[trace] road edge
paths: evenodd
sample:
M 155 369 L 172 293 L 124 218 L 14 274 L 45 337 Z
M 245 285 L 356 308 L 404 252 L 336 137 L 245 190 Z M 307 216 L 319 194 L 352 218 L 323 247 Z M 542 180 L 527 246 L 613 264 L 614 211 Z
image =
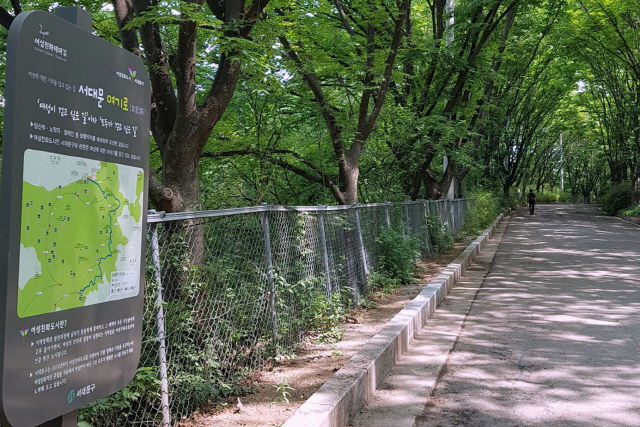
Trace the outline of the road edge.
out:
M 435 278 L 428 283 L 419 294 L 398 313 L 373 337 L 332 377 L 315 393 L 310 397 L 282 427 L 347 427 L 350 421 L 363 407 L 387 376 L 402 354 L 406 352 L 412 340 L 432 315 L 448 293 L 466 271 L 505 216 L 501 213 L 492 224 L 477 238 L 450 264 Z
M 619 219 L 628 223 L 636 225 L 640 225 L 640 219 L 636 217 L 632 217 L 620 214 L 616 214 L 615 217 L 617 217 Z

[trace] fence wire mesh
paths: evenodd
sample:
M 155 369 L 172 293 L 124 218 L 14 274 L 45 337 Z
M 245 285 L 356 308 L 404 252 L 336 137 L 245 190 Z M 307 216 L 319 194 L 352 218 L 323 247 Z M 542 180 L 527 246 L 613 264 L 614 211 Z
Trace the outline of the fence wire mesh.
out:
M 287 354 L 313 330 L 316 319 L 309 315 L 315 304 L 329 309 L 336 295 L 356 306 L 367 295 L 370 275 L 378 269 L 380 256 L 376 240 L 384 228 L 392 228 L 415 241 L 422 255 L 432 252 L 431 228 L 443 225 L 451 236 L 459 232 L 472 200 L 459 199 L 328 207 L 303 207 L 261 206 L 250 208 L 165 215 L 150 213 L 149 218 L 143 344 L 138 373 L 126 391 L 82 410 L 80 418 L 90 419 L 95 427 L 155 426 L 170 427 L 209 401 L 222 399 L 237 381 L 279 355 Z

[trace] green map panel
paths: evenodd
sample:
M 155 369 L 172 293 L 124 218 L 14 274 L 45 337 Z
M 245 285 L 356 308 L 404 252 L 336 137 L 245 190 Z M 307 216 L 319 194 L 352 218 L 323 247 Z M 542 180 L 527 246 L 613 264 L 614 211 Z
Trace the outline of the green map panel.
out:
M 142 169 L 118 164 L 32 150 L 25 151 L 21 228 L 21 245 L 18 298 L 18 317 L 26 317 L 136 296 L 139 290 L 139 279 L 142 236 L 141 221 L 144 178 Z

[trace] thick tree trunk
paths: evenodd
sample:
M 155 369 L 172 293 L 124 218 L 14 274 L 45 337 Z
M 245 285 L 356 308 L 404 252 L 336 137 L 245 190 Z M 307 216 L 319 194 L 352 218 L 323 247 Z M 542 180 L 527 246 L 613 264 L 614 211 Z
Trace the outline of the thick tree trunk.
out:
M 165 246 L 172 248 L 166 255 L 166 264 L 163 269 L 164 274 L 163 281 L 168 299 L 178 299 L 183 297 L 183 290 L 188 283 L 194 267 L 198 268 L 203 264 L 205 243 L 204 228 L 202 220 L 186 220 L 172 223 L 165 235 Z M 155 205 L 166 212 L 181 212 L 200 209 L 200 184 L 198 172 L 199 154 L 194 150 L 177 155 L 168 148 L 163 164 L 163 179 L 160 185 L 162 189 L 156 198 Z M 167 143 L 167 147 L 175 147 L 176 144 Z
M 453 160 L 449 160 L 447 167 L 440 180 L 436 179 L 433 172 L 425 171 L 422 174 L 423 182 L 425 189 L 425 198 L 430 200 L 439 199 L 446 195 L 456 175 L 456 164 Z
M 341 197 L 338 201 L 339 204 L 348 205 L 358 203 L 358 187 L 359 169 L 358 164 L 361 151 L 362 143 L 354 142 L 349 150 L 345 150 L 343 157 L 339 162 L 339 170 Z
M 435 146 L 431 146 L 427 148 L 424 161 L 417 172 L 415 173 L 413 181 L 413 186 L 411 194 L 411 200 L 416 201 L 419 197 L 421 188 L 424 183 L 425 189 L 425 199 L 437 199 L 441 196 L 434 194 L 438 192 L 432 188 L 436 180 L 431 178 L 429 175 L 430 166 L 435 156 Z
M 638 164 L 640 156 L 640 118 L 637 113 L 634 117 L 633 122 L 635 129 L 633 138 L 634 138 L 632 163 L 631 168 L 631 204 L 635 205 L 637 201 L 638 185 Z M 638 94 L 637 100 L 640 100 L 640 94 Z
M 503 195 L 506 199 L 509 195 L 510 189 L 512 187 L 513 183 L 511 180 L 506 180 L 503 185 Z
M 637 200 L 638 182 L 638 174 L 637 163 L 634 158 L 634 160 L 631 166 L 631 189 L 630 187 L 631 195 L 631 205 L 635 205 Z
M 343 166 L 340 167 L 340 176 L 343 196 L 342 200 L 338 200 L 339 203 L 347 205 L 351 204 L 358 203 L 358 185 L 359 169 L 357 165 L 350 164 L 345 161 Z
M 456 174 L 457 166 L 455 162 L 449 159 L 448 165 L 440 182 L 439 183 L 439 191 L 442 195 L 446 195 L 454 179 Z
M 455 194 L 455 198 L 463 198 L 464 194 L 464 185 L 463 187 L 464 180 L 468 174 L 471 170 L 471 168 L 467 167 L 466 167 L 456 173 L 455 181 L 456 187 Z

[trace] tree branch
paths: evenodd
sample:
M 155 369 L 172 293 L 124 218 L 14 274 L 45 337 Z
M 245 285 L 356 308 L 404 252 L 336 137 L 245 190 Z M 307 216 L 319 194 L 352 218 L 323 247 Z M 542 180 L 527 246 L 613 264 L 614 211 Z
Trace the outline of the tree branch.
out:
M 10 2 L 12 6 L 15 17 L 16 16 L 22 12 L 22 8 L 20 2 L 20 0 L 11 0 Z
M 320 107 L 322 114 L 328 129 L 336 157 L 339 159 L 343 157 L 344 153 L 344 145 L 342 139 L 342 129 L 338 124 L 333 109 L 327 101 L 321 86 L 318 81 L 317 75 L 312 72 L 306 71 L 307 68 L 288 41 L 284 35 L 278 37 L 284 48 L 286 54 L 294 63 L 314 95 L 316 101 Z
M 334 3 L 337 9 L 343 26 L 347 31 L 351 37 L 354 44 L 354 48 L 358 56 L 362 56 L 362 51 L 358 45 L 356 40 L 356 36 L 352 26 L 350 25 L 347 17 L 342 6 L 341 0 L 334 0 Z
M 394 35 L 391 43 L 390 50 L 385 62 L 385 70 L 383 76 L 383 81 L 375 94 L 375 103 L 371 112 L 361 123 L 359 120 L 357 133 L 355 141 L 360 141 L 363 143 L 368 137 L 372 131 L 386 98 L 386 95 L 388 91 L 393 73 L 396 57 L 399 50 L 401 41 L 404 34 L 404 23 L 408 13 L 411 4 L 411 0 L 404 0 L 401 5 L 395 24 Z
M 140 29 L 140 35 L 149 72 L 151 85 L 153 93 L 153 101 L 155 112 L 151 112 L 156 118 L 152 121 L 155 125 L 152 129 L 155 141 L 163 154 L 165 149 L 166 142 L 174 126 L 176 117 L 177 102 L 168 64 L 165 50 L 157 23 L 146 22 Z M 133 0 L 134 12 L 139 16 L 151 6 L 150 0 Z
M 8 31 L 15 17 L 8 12 L 7 10 L 2 7 L 0 7 L 0 25 L 6 29 Z
M 338 203 L 343 204 L 347 204 L 344 194 L 340 190 L 326 175 L 322 174 L 320 176 L 312 174 L 296 166 L 277 158 L 268 158 L 267 160 L 272 163 L 296 174 L 312 182 L 322 185 L 330 191 Z
M 121 45 L 125 49 L 139 56 L 141 55 L 138 38 L 135 28 L 125 29 L 124 27 L 132 20 L 134 12 L 132 0 L 112 0 L 112 4 L 114 8 L 114 12 L 119 32 Z
M 240 76 L 242 49 L 238 46 L 233 45 L 236 39 L 246 39 L 263 11 L 269 0 L 254 0 L 247 8 L 243 9 L 244 0 L 225 0 L 224 22 L 225 26 L 224 42 L 231 44 L 220 56 L 220 61 L 214 79 L 202 105 L 198 107 L 199 111 L 206 119 L 202 121 L 202 126 L 196 131 L 202 135 L 208 135 L 219 120 L 228 106 L 231 100 Z M 204 146 L 207 139 L 203 137 L 200 152 Z
M 181 15 L 181 20 L 179 25 L 178 38 L 178 43 L 175 57 L 170 58 L 170 65 L 175 75 L 177 94 L 176 126 L 180 126 L 183 121 L 187 121 L 189 117 L 193 114 L 196 108 L 196 83 L 195 79 L 196 61 L 197 23 L 189 19 L 182 10 Z M 235 4 L 238 2 L 232 1 L 227 1 L 227 4 Z M 195 0 L 192 4 L 202 4 Z M 239 18 L 239 10 L 237 14 Z

